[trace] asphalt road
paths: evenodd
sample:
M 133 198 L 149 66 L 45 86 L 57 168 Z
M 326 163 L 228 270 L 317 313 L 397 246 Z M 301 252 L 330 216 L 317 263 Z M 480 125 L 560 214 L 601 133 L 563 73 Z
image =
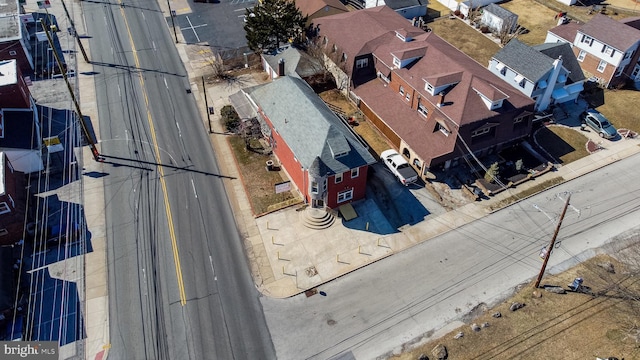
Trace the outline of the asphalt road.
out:
M 192 94 L 188 93 L 189 82 L 162 14 L 156 2 L 127 1 L 125 6 L 115 3 L 85 1 L 83 6 L 94 67 L 101 136 L 101 150 L 105 158 L 105 194 L 107 226 L 110 330 L 111 346 L 108 357 L 117 359 L 249 359 L 258 354 L 267 359 L 276 358 L 255 287 L 252 281 L 243 248 L 223 185 L 224 174 L 220 174 Z
M 640 230 L 640 156 L 635 155 L 547 191 L 403 252 L 384 259 L 320 287 L 326 296 L 317 295 L 307 298 L 302 295 L 283 300 L 261 298 L 279 359 L 328 359 L 339 355 L 345 358 L 368 359 L 399 349 L 401 345 L 460 318 L 481 303 L 493 305 L 511 293 L 517 285 L 536 277 L 541 265 L 539 251 L 550 241 L 568 192 L 572 193 L 571 202 L 558 236 L 559 245 L 552 253 L 547 270 L 562 270 L 589 257 L 590 253 L 623 232 L 631 229 Z M 583 274 L 586 286 L 589 281 L 589 274 Z M 621 241 L 613 239 L 613 245 Z

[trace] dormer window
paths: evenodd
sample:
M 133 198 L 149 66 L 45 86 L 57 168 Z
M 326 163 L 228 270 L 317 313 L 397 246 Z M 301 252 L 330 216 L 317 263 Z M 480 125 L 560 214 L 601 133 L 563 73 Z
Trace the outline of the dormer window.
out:
M 333 53 L 337 52 L 337 45 L 334 44 L 331 51 Z
M 400 59 L 396 58 L 398 57 L 393 57 L 393 65 L 398 68 L 402 67 L 401 66 L 401 62 Z
M 498 62 L 496 65 L 496 71 L 497 69 L 499 73 L 504 76 L 506 73 L 506 68 L 505 64 Z
M 614 49 L 612 47 L 605 45 L 604 44 L 602 52 L 606 54 L 606 55 L 613 56 L 614 54 Z
M 344 62 L 347 60 L 347 54 L 343 52 L 341 57 L 341 61 Z
M 434 130 L 434 132 L 440 131 L 441 132 L 447 136 L 451 133 L 449 129 L 442 123 L 439 121 L 437 121 Z
M 356 69 L 360 69 L 365 68 L 368 66 L 368 58 L 364 58 L 356 60 Z
M 518 74 L 514 79 L 515 82 L 522 88 L 526 87 L 525 86 L 526 81 L 524 77 L 522 75 Z
M 434 95 L 434 87 L 430 84 L 427 82 L 425 84 L 425 90 L 430 93 L 428 94 Z
M 428 115 L 428 109 L 423 103 L 419 101 L 417 109 L 418 113 L 420 113 L 422 116 L 427 117 Z

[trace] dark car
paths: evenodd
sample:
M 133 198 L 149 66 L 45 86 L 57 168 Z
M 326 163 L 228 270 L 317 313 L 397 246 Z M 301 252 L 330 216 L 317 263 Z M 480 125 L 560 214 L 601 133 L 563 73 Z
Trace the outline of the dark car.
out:
M 596 110 L 592 109 L 589 109 L 584 112 L 580 116 L 582 123 L 587 125 L 594 129 L 599 135 L 601 137 L 608 139 L 612 139 L 617 135 L 617 131 L 615 127 L 610 123 L 606 117 Z

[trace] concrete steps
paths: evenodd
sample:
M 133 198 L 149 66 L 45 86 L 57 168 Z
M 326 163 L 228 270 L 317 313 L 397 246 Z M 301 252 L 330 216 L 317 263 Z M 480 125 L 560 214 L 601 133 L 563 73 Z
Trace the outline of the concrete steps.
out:
M 311 229 L 320 230 L 329 228 L 333 224 L 335 220 L 335 216 L 334 216 L 323 209 L 313 208 L 307 208 L 300 212 L 300 217 L 303 225 Z

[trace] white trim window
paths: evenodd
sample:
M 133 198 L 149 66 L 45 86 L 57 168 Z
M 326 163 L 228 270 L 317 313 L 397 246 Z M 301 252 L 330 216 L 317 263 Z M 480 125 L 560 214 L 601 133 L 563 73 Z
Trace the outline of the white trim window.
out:
M 614 52 L 614 49 L 612 47 L 605 45 L 604 44 L 603 52 L 607 55 L 613 56 Z
M 631 78 L 635 80 L 640 80 L 640 64 L 639 64 L 635 66 L 631 74 Z
M 338 192 L 337 197 L 337 202 L 340 203 L 351 200 L 353 197 L 353 189 L 349 189 L 347 190 L 346 190 Z
M 586 56 L 586 51 L 582 50 L 580 50 L 579 55 L 578 53 L 577 59 L 579 62 L 583 62 Z
M 593 38 L 589 36 L 585 35 L 583 35 L 581 41 L 581 43 L 589 44 L 589 46 L 591 46 L 593 42 Z
M 351 169 L 351 178 L 354 179 L 352 178 L 357 178 L 359 175 L 359 168 L 353 168 L 355 169 Z
M 524 88 L 526 82 L 524 76 L 523 76 L 519 74 L 514 77 L 514 81 L 521 87 Z
M 428 115 L 428 108 L 420 101 L 419 100 L 417 108 L 417 112 L 421 114 L 422 116 L 427 117 Z
M 496 71 L 497 69 L 499 73 L 504 76 L 506 73 L 506 65 L 500 62 L 496 64 Z
M 343 173 L 338 173 L 340 174 L 336 174 L 334 180 L 335 184 L 338 184 L 342 182 L 343 180 Z
M 368 67 L 368 58 L 364 58 L 356 60 L 356 69 L 360 69 Z
M 599 64 L 597 68 L 597 71 L 602 73 L 604 72 L 606 68 L 607 62 L 603 60 L 600 60 Z
M 7 203 L 8 202 L 0 202 L 0 215 L 2 214 L 9 213 L 12 211 Z
M 312 181 L 311 186 L 311 193 L 316 194 L 318 194 L 319 190 L 318 182 L 316 181 Z
M 399 88 L 399 92 L 402 96 L 403 95 L 405 94 L 405 90 L 403 86 L 401 84 Z

